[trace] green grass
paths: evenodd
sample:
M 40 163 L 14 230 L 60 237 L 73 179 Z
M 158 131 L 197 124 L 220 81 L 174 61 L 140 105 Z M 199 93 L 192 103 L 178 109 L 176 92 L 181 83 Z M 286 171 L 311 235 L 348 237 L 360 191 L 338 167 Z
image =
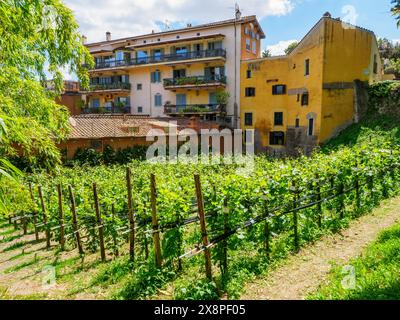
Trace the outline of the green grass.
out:
M 348 264 L 355 272 L 355 283 L 347 282 L 345 277 L 349 274 L 344 272 L 343 266 L 335 266 L 332 271 L 327 283 L 321 286 L 318 291 L 309 296 L 308 299 L 325 300 L 400 300 L 400 222 L 394 226 L 382 232 L 374 243 L 370 245 L 360 257 L 352 260 Z M 355 284 L 350 286 L 346 284 Z
M 375 147 L 381 147 L 389 142 L 389 143 L 400 144 L 400 134 L 399 119 L 395 117 L 383 116 L 378 116 L 374 115 L 362 120 L 359 124 L 353 124 L 343 131 L 342 131 L 340 135 L 326 143 L 322 148 L 323 151 L 330 152 L 343 145 L 352 146 L 362 144 L 368 144 Z

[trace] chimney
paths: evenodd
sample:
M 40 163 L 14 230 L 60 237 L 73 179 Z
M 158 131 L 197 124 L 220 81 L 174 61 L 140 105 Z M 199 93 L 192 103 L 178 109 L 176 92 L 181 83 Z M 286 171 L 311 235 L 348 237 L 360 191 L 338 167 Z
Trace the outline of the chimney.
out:
M 106 41 L 111 41 L 111 32 L 107 31 L 109 32 L 106 32 Z
M 187 23 L 187 28 L 193 27 L 192 26 L 192 24 L 191 23 Z
M 238 4 L 236 2 L 235 7 L 235 14 L 236 20 L 240 20 L 241 18 L 242 13 L 241 12 Z
M 84 46 L 87 42 L 87 37 L 84 35 L 82 35 L 82 44 L 84 44 Z
M 322 16 L 326 18 L 331 18 L 332 17 L 330 13 L 331 12 L 324 12 L 326 13 Z

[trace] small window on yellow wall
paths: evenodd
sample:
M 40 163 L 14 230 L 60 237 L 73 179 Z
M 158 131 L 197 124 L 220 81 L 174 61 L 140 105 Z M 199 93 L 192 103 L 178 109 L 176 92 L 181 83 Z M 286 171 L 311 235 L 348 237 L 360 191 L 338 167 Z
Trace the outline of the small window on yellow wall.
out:
M 245 113 L 245 126 L 252 126 L 253 124 L 253 113 Z

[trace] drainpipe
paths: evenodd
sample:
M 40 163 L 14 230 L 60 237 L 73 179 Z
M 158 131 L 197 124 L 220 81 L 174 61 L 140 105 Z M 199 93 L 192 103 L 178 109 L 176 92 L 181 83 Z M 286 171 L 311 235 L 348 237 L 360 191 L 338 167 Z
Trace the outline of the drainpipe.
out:
M 235 48 L 234 53 L 235 51 L 235 58 L 234 62 L 235 66 L 234 68 L 235 72 L 234 96 L 234 113 L 233 126 L 234 128 L 238 128 L 238 115 L 237 92 L 237 19 L 235 16 L 234 29 L 235 34 L 234 36 L 235 42 L 234 44 Z

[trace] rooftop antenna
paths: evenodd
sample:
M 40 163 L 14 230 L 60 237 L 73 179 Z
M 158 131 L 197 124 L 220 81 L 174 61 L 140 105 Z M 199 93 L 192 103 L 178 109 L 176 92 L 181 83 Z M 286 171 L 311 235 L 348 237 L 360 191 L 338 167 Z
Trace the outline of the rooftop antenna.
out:
M 164 25 L 164 31 L 168 31 L 172 29 L 170 21 L 166 19 L 163 25 Z
M 236 20 L 240 20 L 241 18 L 242 12 L 241 14 L 240 8 L 237 2 L 235 4 L 235 16 Z

